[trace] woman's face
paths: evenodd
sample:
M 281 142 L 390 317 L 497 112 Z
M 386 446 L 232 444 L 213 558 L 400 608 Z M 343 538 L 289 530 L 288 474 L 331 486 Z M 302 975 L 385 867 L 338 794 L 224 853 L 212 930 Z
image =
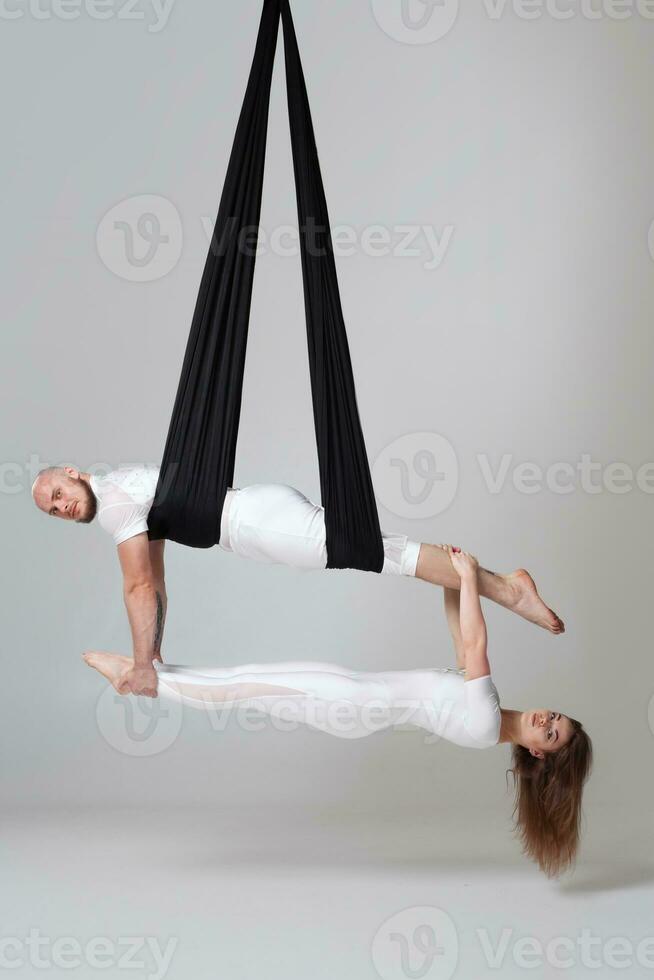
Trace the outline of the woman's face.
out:
M 531 709 L 522 713 L 521 720 L 521 737 L 519 741 L 524 747 L 530 750 L 531 754 L 542 759 L 546 753 L 556 751 L 564 746 L 571 739 L 573 732 L 573 725 L 568 717 L 550 709 Z

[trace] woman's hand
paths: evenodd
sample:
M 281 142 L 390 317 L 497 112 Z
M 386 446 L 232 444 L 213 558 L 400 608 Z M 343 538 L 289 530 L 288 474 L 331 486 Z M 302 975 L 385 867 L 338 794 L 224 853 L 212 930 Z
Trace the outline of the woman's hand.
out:
M 476 578 L 477 572 L 479 565 L 477 558 L 471 554 L 449 545 L 447 550 L 454 567 L 461 579 L 468 578 Z

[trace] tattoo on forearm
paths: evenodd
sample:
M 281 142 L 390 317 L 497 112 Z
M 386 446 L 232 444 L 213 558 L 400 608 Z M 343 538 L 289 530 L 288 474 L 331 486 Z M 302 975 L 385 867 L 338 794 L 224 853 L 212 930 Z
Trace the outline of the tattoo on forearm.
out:
M 164 609 L 162 597 L 158 590 L 156 593 L 156 601 L 157 605 L 155 631 L 153 645 L 154 652 L 158 654 L 161 646 L 164 618 Z

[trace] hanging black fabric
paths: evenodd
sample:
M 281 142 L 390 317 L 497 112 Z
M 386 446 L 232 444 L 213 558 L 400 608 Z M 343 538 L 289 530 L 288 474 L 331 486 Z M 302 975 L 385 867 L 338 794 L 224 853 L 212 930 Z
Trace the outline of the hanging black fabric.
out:
M 383 545 L 363 435 L 358 414 L 352 369 L 339 292 L 326 204 L 305 83 L 288 0 L 265 0 L 253 63 L 235 137 L 213 237 L 200 286 L 163 457 L 155 499 L 149 514 L 149 536 L 151 540 L 165 538 L 194 547 L 211 547 L 220 541 L 220 519 L 226 491 L 233 481 L 255 260 L 252 229 L 259 226 L 272 74 L 281 14 L 283 20 L 288 104 L 297 197 L 311 383 L 322 500 L 325 512 L 328 567 L 382 571 Z

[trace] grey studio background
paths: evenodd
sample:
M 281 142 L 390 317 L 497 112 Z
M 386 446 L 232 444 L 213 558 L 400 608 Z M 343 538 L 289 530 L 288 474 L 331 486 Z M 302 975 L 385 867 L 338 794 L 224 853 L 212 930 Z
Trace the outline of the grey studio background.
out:
M 577 870 L 559 883 L 546 882 L 510 837 L 509 749 L 472 753 L 407 730 L 349 742 L 304 729 L 249 732 L 230 722 L 219 732 L 201 712 L 161 722 L 161 742 L 123 737 L 126 715 L 79 657 L 87 649 L 131 651 L 115 547 L 101 528 L 50 522 L 33 508 L 29 488 L 38 464 L 66 462 L 91 471 L 160 460 L 195 298 L 255 42 L 261 2 L 104 6 L 17 2 L 0 13 L 4 86 L 2 175 L 3 607 L 3 936 L 17 938 L 18 976 L 39 972 L 22 942 L 31 927 L 51 938 L 175 937 L 168 977 L 403 977 L 411 975 L 383 925 L 408 908 L 407 943 L 425 907 L 440 909 L 456 927 L 458 945 L 420 975 L 437 978 L 491 973 L 477 930 L 511 934 L 502 974 L 523 977 L 516 937 L 577 939 L 583 928 L 636 945 L 650 935 L 652 814 L 651 514 L 654 485 L 651 378 L 654 239 L 651 7 L 625 4 L 551 6 L 409 5 L 413 28 L 402 22 L 400 1 L 294 0 L 293 7 L 333 226 L 346 226 L 337 263 L 360 405 L 384 529 L 469 548 L 492 570 L 527 567 L 568 630 L 557 639 L 486 603 L 493 673 L 504 707 L 552 707 L 583 720 L 594 742 L 596 765 L 585 795 L 584 837 Z M 165 660 L 189 665 L 318 658 L 370 670 L 453 664 L 439 591 L 420 583 L 352 572 L 304 574 L 168 544 Z M 262 221 L 267 243 L 256 267 L 236 483 L 288 482 L 319 499 L 299 257 L 280 230 L 297 224 L 280 39 L 272 99 Z M 614 964 L 602 945 L 598 970 L 575 953 L 575 975 L 613 976 Z M 429 453 L 436 454 L 440 474 L 421 504 Z M 643 977 L 653 972 L 641 948 L 624 973 Z M 562 973 L 545 954 L 540 976 Z M 98 974 L 87 956 L 76 975 Z M 157 975 L 146 954 L 139 976 Z M 117 959 L 103 975 L 124 975 Z

